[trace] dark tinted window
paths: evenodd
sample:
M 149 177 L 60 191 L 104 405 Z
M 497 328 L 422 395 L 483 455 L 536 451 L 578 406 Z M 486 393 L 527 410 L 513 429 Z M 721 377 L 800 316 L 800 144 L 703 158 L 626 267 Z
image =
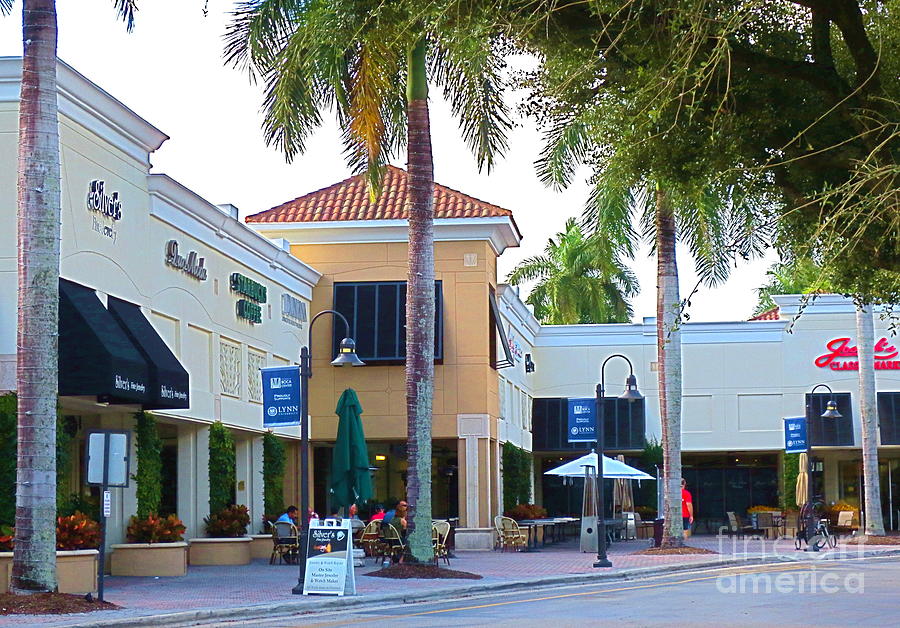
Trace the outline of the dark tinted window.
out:
M 593 443 L 569 443 L 567 434 L 568 422 L 568 398 L 535 398 L 533 402 L 532 415 L 533 451 L 588 451 L 593 448 Z M 645 400 L 631 402 L 616 398 L 605 398 L 604 437 L 606 450 L 639 449 L 644 448 L 645 426 Z
M 850 393 L 818 393 L 806 395 L 806 404 L 810 443 L 814 446 L 850 446 L 854 444 L 851 398 Z M 838 412 L 842 415 L 841 418 L 822 418 L 821 415 L 825 412 L 827 404 L 832 398 L 836 403 Z
M 406 282 L 356 282 L 352 283 L 336 283 L 334 287 L 334 309 L 346 317 L 350 326 L 350 335 L 355 340 L 359 357 L 366 363 L 396 363 L 405 361 L 406 327 Z M 441 360 L 443 356 L 443 338 L 442 285 L 440 281 L 435 281 L 435 360 Z M 343 325 L 339 322 L 333 326 L 333 350 L 335 354 L 345 331 Z
M 900 392 L 879 392 L 877 395 L 878 417 L 880 427 L 881 445 L 896 445 L 900 444 Z

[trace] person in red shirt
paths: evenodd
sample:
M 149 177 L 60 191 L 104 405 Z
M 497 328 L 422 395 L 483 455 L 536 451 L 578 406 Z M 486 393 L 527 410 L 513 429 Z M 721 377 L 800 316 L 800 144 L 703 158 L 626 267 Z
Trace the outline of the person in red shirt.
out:
M 694 519 L 694 511 L 691 493 L 686 488 L 686 482 L 684 478 L 681 481 L 682 505 L 682 509 L 683 525 L 686 539 L 691 535 L 691 529 Z
M 377 505 L 374 513 L 369 521 L 383 520 L 385 516 L 385 511 L 383 506 Z

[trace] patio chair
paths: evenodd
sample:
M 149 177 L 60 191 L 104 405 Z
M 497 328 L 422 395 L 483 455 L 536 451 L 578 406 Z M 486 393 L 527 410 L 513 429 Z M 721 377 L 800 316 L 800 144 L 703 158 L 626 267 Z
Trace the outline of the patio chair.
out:
M 653 538 L 654 523 L 650 521 L 643 521 L 639 513 L 635 513 L 634 516 L 635 517 L 634 522 L 637 539 L 648 539 Z
M 840 511 L 838 514 L 837 520 L 831 531 L 837 536 L 846 535 L 848 536 L 853 534 L 858 530 L 858 526 L 853 525 L 854 513 L 853 511 Z
M 756 520 L 756 526 L 758 531 L 767 538 L 769 537 L 769 533 L 771 529 L 773 536 L 775 533 L 775 520 L 773 512 L 758 512 Z
M 450 524 L 446 521 L 439 520 L 433 522 L 432 533 L 432 539 L 434 551 L 434 556 L 435 564 L 438 564 L 440 559 L 444 559 L 449 567 L 450 562 L 449 557 L 449 552 L 447 546 L 447 541 L 450 531 Z
M 520 528 L 518 523 L 514 519 L 503 516 L 500 519 L 500 539 L 501 551 L 505 551 L 509 547 L 516 551 L 527 546 L 527 534 Z
M 798 525 L 799 527 L 799 513 L 795 512 L 784 513 L 782 517 L 781 533 L 784 538 L 792 538 L 796 536 Z
M 742 537 L 746 535 L 751 535 L 759 532 L 752 527 L 753 526 L 745 525 L 740 516 L 733 512 L 727 512 L 729 524 L 728 528 L 725 532 L 730 536 Z
M 381 538 L 381 520 L 373 520 L 366 525 L 361 534 L 358 542 L 367 557 L 372 557 L 376 559 L 380 558 L 383 554 L 383 550 Z
M 273 523 L 273 549 L 270 559 L 270 566 L 278 558 L 280 565 L 283 561 L 293 565 L 299 553 L 300 546 L 298 529 L 293 523 L 281 521 Z
M 392 523 L 382 525 L 382 536 L 384 543 L 384 555 L 391 557 L 392 561 L 399 560 L 404 553 L 406 545 L 400 532 Z
M 502 545 L 503 534 L 501 520 L 502 522 L 503 517 L 502 515 L 498 515 L 493 518 L 494 526 L 494 530 L 496 534 L 496 537 L 494 545 L 494 549 L 500 548 L 502 551 L 503 543 Z

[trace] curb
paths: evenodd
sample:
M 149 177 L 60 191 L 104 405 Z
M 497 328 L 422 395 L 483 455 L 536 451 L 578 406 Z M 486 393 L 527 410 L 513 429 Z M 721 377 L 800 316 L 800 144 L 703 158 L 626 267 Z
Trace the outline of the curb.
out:
M 365 596 L 331 597 L 310 601 L 309 599 L 239 607 L 208 609 L 161 614 L 151 614 L 70 624 L 69 628 L 95 628 L 145 626 L 150 622 L 155 626 L 185 626 L 208 620 L 251 620 L 325 611 L 331 609 L 345 610 L 392 603 L 408 604 L 435 601 L 446 601 L 449 595 L 460 598 L 500 591 L 504 593 L 560 585 L 573 585 L 638 579 L 643 577 L 726 567 L 797 563 L 802 561 L 788 556 L 760 556 L 714 560 L 701 563 L 679 564 L 637 568 L 613 572 L 590 574 L 568 574 L 537 579 L 521 580 L 436 589 L 418 595 L 414 593 L 396 593 Z M 900 549 L 883 551 L 867 556 L 824 556 L 818 560 L 837 561 L 900 556 Z

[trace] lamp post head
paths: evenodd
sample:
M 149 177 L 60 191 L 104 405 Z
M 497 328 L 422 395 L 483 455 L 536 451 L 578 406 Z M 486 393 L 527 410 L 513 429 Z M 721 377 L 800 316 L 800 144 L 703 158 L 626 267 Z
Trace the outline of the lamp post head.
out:
M 842 414 L 838 411 L 836 403 L 833 399 L 827 402 L 825 412 L 820 416 L 823 418 L 835 419 L 842 418 Z
M 626 388 L 624 393 L 618 398 L 627 400 L 630 402 L 643 399 L 643 395 L 638 391 L 636 376 L 632 374 L 629 374 L 626 380 Z
M 330 363 L 334 366 L 363 366 L 365 363 L 356 355 L 355 341 L 350 338 L 345 338 L 340 342 L 338 356 Z

